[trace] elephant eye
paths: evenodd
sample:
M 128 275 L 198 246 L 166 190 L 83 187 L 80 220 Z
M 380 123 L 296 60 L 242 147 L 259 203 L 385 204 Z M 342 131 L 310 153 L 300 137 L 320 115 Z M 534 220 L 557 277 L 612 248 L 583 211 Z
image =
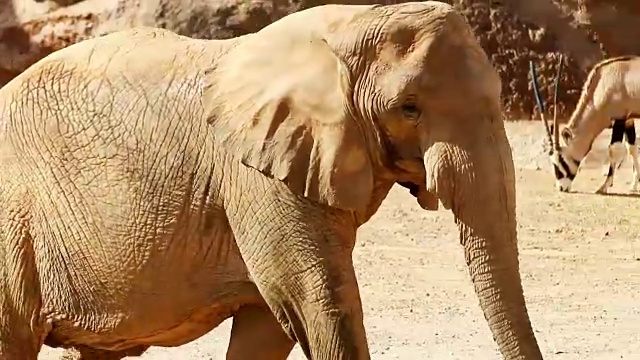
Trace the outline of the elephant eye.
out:
M 419 109 L 415 104 L 411 102 L 406 102 L 408 103 L 403 104 L 401 108 L 401 109 L 406 118 L 413 120 L 417 120 L 420 117 L 421 113 Z

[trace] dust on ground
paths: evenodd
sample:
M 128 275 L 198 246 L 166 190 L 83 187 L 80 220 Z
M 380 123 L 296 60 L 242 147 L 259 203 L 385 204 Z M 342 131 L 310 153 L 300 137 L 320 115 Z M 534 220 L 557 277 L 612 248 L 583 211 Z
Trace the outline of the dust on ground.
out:
M 631 176 L 631 162 L 627 159 L 615 178 L 611 196 L 593 194 L 602 182 L 610 131 L 601 134 L 574 183 L 574 193 L 564 194 L 554 190 L 553 178 L 544 148 L 544 130 L 539 122 L 511 122 L 506 124 L 517 169 L 517 184 L 520 256 L 525 294 L 532 323 L 545 359 L 571 360 L 586 359 L 640 359 L 640 199 L 628 193 Z M 421 210 L 405 189 L 395 186 L 378 213 L 359 232 L 354 257 L 363 303 L 368 340 L 373 359 L 501 359 L 480 309 L 469 278 L 451 214 L 444 210 L 429 212 Z M 176 348 L 151 348 L 141 359 L 171 360 L 180 359 L 224 359 L 230 328 L 230 320 L 192 343 Z M 60 351 L 46 348 L 38 359 L 54 359 Z M 297 346 L 289 359 L 303 360 L 303 354 Z

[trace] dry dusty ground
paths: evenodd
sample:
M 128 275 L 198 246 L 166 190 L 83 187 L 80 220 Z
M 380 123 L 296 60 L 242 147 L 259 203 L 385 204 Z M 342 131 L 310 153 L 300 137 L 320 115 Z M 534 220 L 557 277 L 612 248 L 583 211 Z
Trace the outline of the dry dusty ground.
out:
M 612 190 L 620 195 L 597 196 L 593 193 L 601 181 L 609 135 L 608 130 L 600 136 L 574 186 L 576 193 L 562 194 L 555 191 L 549 165 L 542 150 L 543 130 L 539 122 L 507 123 L 517 169 L 518 208 L 521 263 L 525 291 L 532 322 L 546 359 L 640 359 L 640 199 L 629 195 L 627 190 L 631 176 L 630 161 L 625 162 Z M 499 354 L 480 310 L 467 273 L 451 215 L 447 211 L 423 212 L 404 189 L 395 187 L 376 216 L 361 229 L 354 257 L 364 304 L 366 326 L 373 359 L 500 359 Z M 142 359 L 223 359 L 231 325 L 229 321 L 197 341 L 178 348 L 152 348 Z M 39 359 L 53 359 L 56 351 L 46 350 Z M 289 359 L 305 359 L 297 347 Z

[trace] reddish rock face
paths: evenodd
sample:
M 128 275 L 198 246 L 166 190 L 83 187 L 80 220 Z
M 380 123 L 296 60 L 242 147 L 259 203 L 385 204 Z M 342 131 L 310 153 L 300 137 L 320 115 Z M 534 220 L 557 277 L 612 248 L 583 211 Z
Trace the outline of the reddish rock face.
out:
M 583 81 L 589 69 L 604 56 L 598 43 L 593 40 L 593 35 L 576 24 L 572 17 L 572 7 L 567 7 L 570 1 L 534 0 L 506 0 L 489 2 L 482 0 L 457 0 L 456 5 L 466 15 L 482 45 L 501 75 L 503 86 L 503 100 L 506 119 L 525 119 L 538 118 L 539 114 L 532 91 L 532 85 L 529 73 L 529 61 L 534 60 L 538 67 L 539 84 L 550 114 L 553 110 L 552 104 L 553 86 L 556 71 L 557 57 L 560 53 L 564 53 L 566 58 L 565 66 L 561 78 L 558 100 L 558 116 L 563 119 L 569 116 L 579 97 Z
M 596 62 L 606 56 L 640 53 L 640 1 L 634 0 L 446 0 L 464 13 L 490 58 L 502 76 L 505 116 L 510 119 L 530 119 L 538 116 L 528 74 L 528 60 L 538 61 L 539 82 L 546 101 L 550 103 L 557 54 L 563 51 L 567 56 L 567 65 L 562 77 L 558 111 L 560 117 L 568 117 L 577 100 L 587 72 Z M 85 39 L 129 27 L 140 25 L 162 27 L 194 38 L 228 38 L 256 31 L 289 13 L 321 4 L 334 3 L 366 4 L 375 3 L 398 3 L 404 0 L 355 0 L 322 2 L 317 0 L 280 0 L 264 2 L 245 0 L 5 0 L 12 4 L 20 3 L 22 7 L 11 6 L 0 9 L 0 87 L 29 66 L 51 52 Z

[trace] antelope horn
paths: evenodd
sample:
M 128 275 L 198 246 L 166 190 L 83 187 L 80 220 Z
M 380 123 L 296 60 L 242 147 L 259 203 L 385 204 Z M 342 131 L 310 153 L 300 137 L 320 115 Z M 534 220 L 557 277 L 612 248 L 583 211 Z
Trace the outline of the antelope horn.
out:
M 554 86 L 554 115 L 553 124 L 554 128 L 553 135 L 553 146 L 556 151 L 558 151 L 560 146 L 559 145 L 559 130 L 557 118 L 557 98 L 558 94 L 559 82 L 563 65 L 563 54 L 560 54 L 558 62 L 557 69 Z
M 532 79 L 533 84 L 533 88 L 537 103 L 538 107 L 539 107 L 541 120 L 543 121 L 549 144 L 553 149 L 553 141 L 550 129 L 549 130 L 549 125 L 546 119 L 545 114 L 545 108 L 544 103 L 541 97 L 537 80 L 537 75 L 535 66 L 533 61 L 529 61 L 530 68 L 530 72 Z

